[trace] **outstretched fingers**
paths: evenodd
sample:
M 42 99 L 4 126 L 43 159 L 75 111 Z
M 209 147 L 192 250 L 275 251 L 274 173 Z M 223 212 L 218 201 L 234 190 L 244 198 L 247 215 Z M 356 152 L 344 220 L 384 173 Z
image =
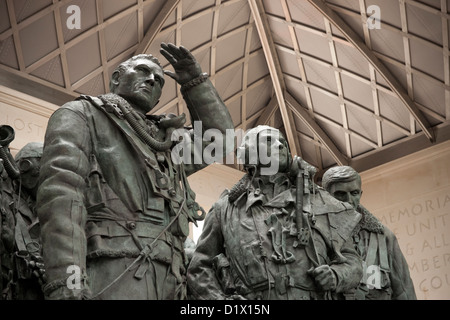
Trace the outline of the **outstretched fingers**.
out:
M 195 60 L 194 56 L 192 54 L 188 49 L 183 46 L 180 46 L 179 49 L 180 53 L 182 54 L 184 58 L 188 58 L 192 60 Z
M 174 72 L 169 71 L 165 71 L 165 74 L 176 80 L 178 83 L 183 84 L 196 77 L 201 73 L 201 69 L 196 60 L 189 50 L 182 46 L 177 46 L 171 43 L 167 44 L 162 42 L 160 52 L 168 61 L 174 68 Z
M 176 60 L 177 61 L 182 59 L 185 58 L 185 53 L 178 47 L 171 43 L 168 44 L 162 43 L 161 46 L 166 52 L 172 56 L 172 58 Z
M 165 48 L 165 46 L 161 45 L 162 48 L 160 50 L 161 54 L 169 61 L 169 63 L 173 65 L 177 63 L 177 61 L 171 53 L 169 53 L 168 49 Z

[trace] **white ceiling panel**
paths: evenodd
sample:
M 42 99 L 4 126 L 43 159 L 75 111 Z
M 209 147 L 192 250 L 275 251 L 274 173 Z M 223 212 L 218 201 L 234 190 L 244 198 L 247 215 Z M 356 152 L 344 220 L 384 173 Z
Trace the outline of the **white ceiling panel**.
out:
M 450 139 L 450 60 L 449 55 L 450 1 L 424 0 L 206 0 L 0 0 L 0 84 L 60 105 L 82 94 L 98 95 L 107 92 L 112 71 L 119 63 L 136 54 L 145 52 L 155 55 L 167 69 L 172 69 L 159 52 L 161 42 L 182 45 L 191 50 L 211 79 L 229 109 L 236 127 L 247 129 L 260 124 L 269 124 L 283 130 L 300 155 L 318 168 L 320 172 L 337 163 L 346 163 L 361 171 L 392 160 L 401 152 L 382 152 L 407 145 L 410 152 L 419 151 L 424 145 L 420 140 L 425 139 L 430 146 Z M 172 79 L 167 78 L 160 102 L 152 113 L 187 112 L 178 86 Z M 71 5 L 80 9 L 81 28 L 70 28 L 66 21 L 73 15 L 67 9 Z M 366 10 L 372 5 L 380 9 L 380 29 L 369 29 L 368 19 L 373 13 Z

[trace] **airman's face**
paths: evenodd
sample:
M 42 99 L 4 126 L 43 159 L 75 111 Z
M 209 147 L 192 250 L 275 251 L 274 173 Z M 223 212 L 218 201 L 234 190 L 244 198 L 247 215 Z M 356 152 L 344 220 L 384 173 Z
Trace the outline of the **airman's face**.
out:
M 33 190 L 37 186 L 38 182 L 40 167 L 40 158 L 33 157 L 29 158 L 19 159 L 18 163 L 21 174 L 21 181 L 22 187 L 29 190 Z
M 329 193 L 337 199 L 341 201 L 346 202 L 352 205 L 355 209 L 358 207 L 362 193 L 361 186 L 361 182 L 359 179 L 355 179 L 355 180 L 347 182 L 339 182 L 333 183 L 329 189 Z
M 278 131 L 268 130 L 264 130 L 259 133 L 258 138 L 259 162 L 261 167 L 278 167 L 277 172 L 284 172 L 288 169 L 289 163 L 289 151 L 287 147 L 287 143 L 283 136 Z M 266 156 L 270 163 L 265 163 L 268 161 L 262 161 Z
M 115 80 L 119 82 L 114 91 L 114 93 L 119 95 L 125 99 L 139 111 L 144 114 L 150 111 L 157 104 L 162 93 L 162 89 L 164 82 L 164 73 L 160 66 L 153 62 L 147 59 L 139 59 L 132 62 L 131 66 Z

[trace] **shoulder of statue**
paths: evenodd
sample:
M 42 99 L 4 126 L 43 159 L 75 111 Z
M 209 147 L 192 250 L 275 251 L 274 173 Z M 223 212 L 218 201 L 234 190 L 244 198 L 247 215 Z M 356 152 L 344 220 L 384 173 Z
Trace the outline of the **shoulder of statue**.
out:
M 80 95 L 79 97 L 72 101 L 65 104 L 60 108 L 68 109 L 79 113 L 88 114 L 96 113 L 96 109 L 103 112 L 105 108 L 103 107 L 107 104 L 101 98 L 101 96 Z
M 67 102 L 62 105 L 59 109 L 65 109 L 76 110 L 80 110 L 80 111 L 85 108 L 85 104 L 79 96 L 78 98 L 72 101 Z
M 89 104 L 96 105 L 103 105 L 103 103 L 100 97 L 93 96 L 87 95 L 81 95 L 73 101 L 71 102 L 74 103 L 78 103 L 83 101 L 87 101 L 91 103 Z
M 81 119 L 86 120 L 87 115 L 88 111 L 89 110 L 93 109 L 91 104 L 89 102 L 80 100 L 78 97 L 76 100 L 70 101 L 65 103 L 56 110 L 52 115 L 50 119 L 52 119 L 57 115 L 61 114 L 61 112 L 64 113 L 71 112 L 77 114 Z
M 230 190 L 229 189 L 225 189 L 221 194 L 219 197 L 219 199 L 213 204 L 213 208 L 215 211 L 219 211 L 223 208 L 227 206 L 229 202 L 229 194 Z
M 120 119 L 124 119 L 124 111 L 118 106 L 123 106 L 130 109 L 129 103 L 125 99 L 120 96 L 113 93 L 107 93 L 102 95 L 96 96 L 85 95 L 81 95 L 76 99 L 79 101 L 89 102 L 87 104 L 96 108 L 89 108 L 90 111 L 95 109 L 100 111 L 103 113 L 114 114 L 116 118 Z

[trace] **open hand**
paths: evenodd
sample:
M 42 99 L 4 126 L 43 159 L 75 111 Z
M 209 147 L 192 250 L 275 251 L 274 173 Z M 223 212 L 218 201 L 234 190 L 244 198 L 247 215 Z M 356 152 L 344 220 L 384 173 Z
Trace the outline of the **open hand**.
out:
M 175 80 L 181 85 L 182 85 L 199 76 L 202 72 L 201 68 L 199 64 L 195 58 L 188 49 L 182 46 L 177 47 L 173 44 L 169 43 L 169 44 L 162 43 L 160 51 L 163 56 L 170 62 L 173 67 L 175 72 L 164 70 L 165 75 L 166 74 Z

